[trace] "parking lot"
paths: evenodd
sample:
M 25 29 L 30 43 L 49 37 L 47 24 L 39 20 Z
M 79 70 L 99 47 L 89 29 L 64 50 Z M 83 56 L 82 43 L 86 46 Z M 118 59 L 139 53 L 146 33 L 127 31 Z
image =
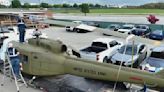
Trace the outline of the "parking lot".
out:
M 48 37 L 51 39 L 56 39 L 60 40 L 64 43 L 69 46 L 71 46 L 77 50 L 78 50 L 85 47 L 90 46 L 92 41 L 98 38 L 109 38 L 114 39 L 121 42 L 125 43 L 125 39 L 119 38 L 116 37 L 103 35 L 101 32 L 97 31 L 85 33 L 68 32 L 65 31 L 65 28 L 59 27 L 52 27 L 43 31 L 48 35 Z M 149 49 L 154 47 L 153 45 L 147 44 L 147 45 Z M 148 50 L 148 54 L 150 53 Z M 138 43 L 137 41 L 136 43 Z
M 113 88 L 113 86 L 115 82 L 107 82 L 95 80 L 90 79 L 86 79 L 82 77 L 80 77 L 69 75 L 63 75 L 65 76 L 60 76 L 60 78 L 58 78 L 54 77 L 50 79 L 49 78 L 39 79 L 43 82 L 38 82 L 41 84 L 45 86 L 44 84 L 46 83 L 46 86 L 50 86 L 48 88 L 49 91 L 47 92 L 60 92 L 58 91 L 53 91 L 57 89 L 56 88 L 61 89 L 65 88 L 64 92 L 69 89 L 73 92 L 77 92 L 78 89 L 79 91 L 78 92 L 84 91 L 82 92 L 111 92 Z M 67 32 L 64 27 L 49 27 L 51 28 L 43 29 L 42 31 L 47 34 L 48 38 L 56 40 L 60 40 L 65 44 L 68 46 L 70 46 L 77 50 L 89 46 L 94 39 L 101 38 L 109 38 L 114 39 L 121 42 L 125 42 L 125 39 L 115 37 L 111 36 L 107 36 L 103 35 L 100 31 L 97 30 L 97 31 L 85 33 Z M 10 81 L 7 81 L 7 83 L 4 87 L 0 87 L 0 91 L 5 92 L 11 92 L 12 90 L 16 90 L 14 83 L 15 82 L 10 83 Z M 32 90 L 32 92 L 40 92 L 40 91 L 35 89 L 29 88 L 22 88 L 20 89 L 24 91 L 22 92 L 28 92 Z M 123 89 L 125 88 L 121 85 L 118 85 L 117 88 L 116 92 L 130 92 L 128 91 Z M 133 91 L 137 89 L 137 90 L 142 88 L 142 87 L 134 85 L 133 86 Z M 153 46 L 149 44 L 148 47 L 149 49 L 153 47 Z M 10 89 L 6 90 L 7 87 L 11 87 Z M 150 52 L 151 51 L 148 51 L 148 56 Z M 150 91 L 147 92 L 155 92 L 150 90 Z M 1 79 L 2 77 L 2 75 L 0 75 Z M 50 83 L 49 85 L 47 84 Z M 60 87 L 59 85 L 60 83 Z M 56 83 L 57 82 L 59 83 Z
M 65 28 L 59 27 L 53 27 L 49 28 L 43 31 L 44 32 L 47 34 L 50 39 L 54 39 L 58 40 L 56 39 L 60 40 L 68 46 L 70 46 L 77 50 L 79 50 L 80 49 L 88 46 L 92 44 L 91 43 L 94 39 L 99 38 L 107 38 L 116 39 L 118 41 L 125 42 L 125 39 L 115 37 L 111 36 L 106 36 L 101 33 L 98 31 L 86 33 L 82 33 L 70 32 L 66 32 Z M 111 92 L 112 88 L 112 87 L 111 85 L 107 91 Z M 149 49 L 153 47 L 152 45 L 148 45 L 148 47 Z M 95 86 L 93 87 L 91 87 L 91 89 L 92 91 L 90 92 L 95 92 L 93 91 L 92 88 L 97 87 Z M 138 87 L 139 86 L 134 86 L 134 89 L 137 89 Z M 148 51 L 148 56 L 150 53 L 150 51 Z M 81 79 L 78 81 L 83 81 L 85 80 L 81 80 Z M 97 84 L 99 85 L 99 81 Z M 149 92 L 153 92 L 155 91 L 151 91 Z M 119 89 L 118 92 L 120 92 L 119 90 L 121 89 Z M 83 89 L 83 84 L 82 87 Z M 100 92 L 102 91 L 97 91 Z M 139 88 L 141 88 L 140 86 Z M 124 91 L 120 91 L 122 92 Z M 127 92 L 126 90 L 125 92 Z

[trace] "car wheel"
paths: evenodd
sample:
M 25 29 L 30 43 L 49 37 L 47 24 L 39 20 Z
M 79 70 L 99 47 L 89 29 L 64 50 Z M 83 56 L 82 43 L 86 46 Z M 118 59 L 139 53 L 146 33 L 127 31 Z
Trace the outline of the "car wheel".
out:
M 76 32 L 76 28 L 73 28 L 73 32 Z
M 76 32 L 79 33 L 80 33 L 80 29 L 76 29 Z
M 130 33 L 132 32 L 128 32 L 128 35 L 132 34 Z
M 108 63 L 108 57 L 107 56 L 103 59 L 103 63 Z

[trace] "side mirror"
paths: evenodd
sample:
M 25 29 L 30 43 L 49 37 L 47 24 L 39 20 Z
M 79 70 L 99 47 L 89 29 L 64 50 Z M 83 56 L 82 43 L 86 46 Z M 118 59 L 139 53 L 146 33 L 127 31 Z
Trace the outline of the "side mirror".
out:
M 139 54 L 143 54 L 143 51 L 140 51 Z

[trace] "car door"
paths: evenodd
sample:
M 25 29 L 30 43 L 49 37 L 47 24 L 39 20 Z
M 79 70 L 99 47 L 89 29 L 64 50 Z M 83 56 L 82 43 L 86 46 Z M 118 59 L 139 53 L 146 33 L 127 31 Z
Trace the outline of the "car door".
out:
M 139 60 L 138 58 L 139 62 L 139 63 L 143 62 L 145 58 L 146 52 L 147 48 L 146 50 L 146 45 L 141 45 L 139 48 L 139 54 L 138 52 L 139 56 Z
M 113 40 L 113 41 L 109 43 L 109 44 L 111 51 L 110 55 L 107 56 L 110 56 L 116 53 L 120 46 L 120 43 L 116 42 L 118 41 Z

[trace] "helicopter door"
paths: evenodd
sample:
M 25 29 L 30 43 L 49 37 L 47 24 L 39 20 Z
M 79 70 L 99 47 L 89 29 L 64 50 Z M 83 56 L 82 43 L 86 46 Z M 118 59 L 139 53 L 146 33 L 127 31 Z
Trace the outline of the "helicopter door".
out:
M 41 62 L 39 58 L 38 54 L 33 52 L 31 55 L 32 55 L 30 62 L 31 67 L 31 71 L 36 74 L 40 73 L 41 71 L 40 70 L 41 66 Z
M 27 72 L 27 74 L 30 70 L 29 64 L 30 66 L 29 61 L 29 56 L 26 52 L 26 55 L 25 53 L 21 53 L 20 56 L 20 60 L 22 64 L 22 66 L 23 72 Z

